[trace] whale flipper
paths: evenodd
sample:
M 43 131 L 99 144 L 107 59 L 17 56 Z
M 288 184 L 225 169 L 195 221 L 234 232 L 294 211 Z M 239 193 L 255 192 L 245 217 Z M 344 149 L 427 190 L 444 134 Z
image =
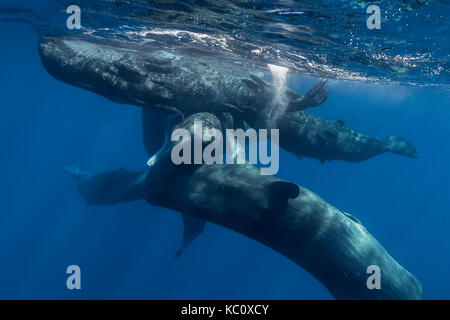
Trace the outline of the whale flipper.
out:
M 291 100 L 297 100 L 297 102 L 292 104 L 291 108 L 288 108 L 288 112 L 295 112 L 303 110 L 309 108 L 314 108 L 324 103 L 329 93 L 325 90 L 327 81 L 323 80 L 317 84 L 310 90 L 309 90 L 305 96 L 300 96 L 295 92 L 291 91 L 287 92 L 288 96 L 292 96 Z
M 175 259 L 178 259 L 183 253 L 188 246 L 203 232 L 206 222 L 206 221 L 190 215 L 188 214 L 182 214 L 183 223 L 184 227 L 182 244 L 180 248 L 175 255 Z

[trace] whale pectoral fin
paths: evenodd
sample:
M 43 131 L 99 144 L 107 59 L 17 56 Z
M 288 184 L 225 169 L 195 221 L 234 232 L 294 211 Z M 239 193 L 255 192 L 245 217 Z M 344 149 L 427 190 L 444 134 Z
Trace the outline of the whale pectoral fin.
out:
M 326 92 L 325 87 L 327 81 L 324 80 L 314 86 L 300 101 L 296 103 L 290 108 L 290 112 L 300 111 L 309 108 L 313 107 L 317 107 L 323 103 L 327 98 L 328 93 Z
M 271 182 L 269 187 L 268 204 L 270 211 L 283 213 L 287 209 L 288 199 L 295 199 L 300 193 L 300 187 L 296 184 L 288 182 L 282 181 Z
M 203 232 L 206 222 L 206 221 L 190 215 L 188 214 L 182 214 L 184 228 L 182 245 L 175 255 L 175 259 L 178 259 L 183 253 L 188 246 Z
M 308 102 L 309 102 L 311 108 L 312 107 L 316 107 L 322 104 L 327 98 L 327 91 L 326 93 L 325 86 L 327 81 L 323 80 L 312 88 L 306 95 L 305 97 Z

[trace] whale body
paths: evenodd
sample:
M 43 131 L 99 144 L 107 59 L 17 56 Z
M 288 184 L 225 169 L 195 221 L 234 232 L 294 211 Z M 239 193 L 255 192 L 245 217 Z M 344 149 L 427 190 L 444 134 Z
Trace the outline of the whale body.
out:
M 234 61 L 207 56 L 194 56 L 181 50 L 176 52 L 162 48 L 132 46 L 126 47 L 121 43 L 92 41 L 88 38 L 42 37 L 39 44 L 39 51 L 42 62 L 49 73 L 57 79 L 93 92 L 119 103 L 135 105 L 167 113 L 177 113 L 185 117 L 200 112 L 209 112 L 221 117 L 225 114 L 231 114 L 234 120 L 233 125 L 238 128 L 248 126 L 256 128 L 266 128 L 267 124 L 262 120 L 266 118 L 268 107 L 273 103 L 276 96 L 276 88 L 270 83 L 262 79 L 264 73 L 247 67 Z M 321 105 L 326 99 L 325 85 L 322 81 L 304 96 L 286 88 L 286 111 L 276 122 L 274 126 L 280 130 L 280 147 L 300 157 L 311 157 L 321 161 L 340 160 L 355 162 L 362 161 L 386 152 L 390 152 L 417 159 L 418 154 L 410 143 L 398 135 L 391 135 L 385 140 L 367 136 L 350 129 L 340 121 L 323 120 L 302 110 Z M 155 129 L 146 135 L 148 141 L 155 141 L 153 146 L 146 144 L 147 150 L 156 150 L 162 143 L 162 133 Z M 154 120 L 148 115 L 143 122 L 144 129 L 162 123 L 159 115 Z
M 133 172 L 122 169 L 94 174 L 72 167 L 66 169 L 77 179 L 80 195 L 90 204 L 111 204 L 141 199 L 146 199 L 150 204 L 165 207 L 198 218 L 212 222 L 240 233 L 261 243 L 280 253 L 308 271 L 322 283 L 336 299 L 426 299 L 427 295 L 419 281 L 395 261 L 382 246 L 366 229 L 357 218 L 332 206 L 317 195 L 302 186 L 270 176 L 260 175 L 258 168 L 249 164 L 221 165 L 175 165 L 171 162 L 170 155 L 173 144 L 168 143 L 165 148 L 159 151 L 154 157 L 154 161 L 148 172 Z M 194 132 L 194 121 L 202 120 L 205 130 L 209 128 L 221 129 L 221 123 L 213 114 L 201 113 L 189 117 L 176 127 Z M 370 290 L 367 284 L 367 267 L 377 265 L 381 271 L 381 289 Z

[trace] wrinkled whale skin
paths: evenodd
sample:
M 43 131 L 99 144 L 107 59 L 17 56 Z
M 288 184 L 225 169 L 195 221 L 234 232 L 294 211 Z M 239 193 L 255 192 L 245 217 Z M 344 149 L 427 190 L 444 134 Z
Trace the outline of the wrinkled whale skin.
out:
M 136 48 L 126 48 L 92 42 L 79 39 L 61 38 L 41 38 L 39 48 L 41 59 L 48 72 L 61 81 L 92 91 L 116 102 L 166 110 L 172 113 L 175 109 L 186 115 L 208 111 L 214 112 L 229 111 L 242 112 L 246 110 L 265 109 L 274 94 L 274 88 L 260 79 L 250 77 L 251 73 L 240 65 L 235 63 L 226 63 L 218 64 L 212 57 L 200 59 L 186 54 L 182 55 L 175 52 L 148 47 L 144 50 Z M 302 110 L 302 96 L 288 89 L 289 105 L 288 110 Z
M 101 44 L 77 38 L 54 37 L 50 38 L 40 38 L 39 49 L 42 62 L 49 73 L 59 80 L 94 92 L 116 102 L 136 105 L 172 113 L 176 112 L 186 116 L 199 112 L 210 112 L 218 115 L 222 113 L 231 113 L 239 125 L 244 121 L 252 127 L 264 128 L 264 123 L 260 121 L 266 116 L 268 106 L 274 101 L 274 87 L 260 78 L 262 74 L 251 71 L 236 63 L 211 57 L 195 57 L 185 54 L 164 50 L 134 47 L 124 48 L 111 43 Z M 412 145 L 398 136 L 391 136 L 386 141 L 366 136 L 348 128 L 340 122 L 324 120 L 313 116 L 303 111 L 306 107 L 314 107 L 321 104 L 326 98 L 323 85 L 319 84 L 304 97 L 289 89 L 287 91 L 288 103 L 287 112 L 276 122 L 280 132 L 280 146 L 300 157 L 309 157 L 324 161 L 329 160 L 362 161 L 386 152 L 391 152 L 408 157 L 417 158 L 417 153 Z
M 122 170 L 93 174 L 78 170 L 68 170 L 77 178 L 79 190 L 83 198 L 92 203 L 101 204 L 107 192 L 117 198 L 117 203 L 128 201 L 129 195 L 122 190 L 139 189 L 138 196 L 144 198 L 151 204 L 161 206 L 212 222 L 240 233 L 261 243 L 280 253 L 308 271 L 322 283 L 336 299 L 423 299 L 427 297 L 419 281 L 393 259 L 381 245 L 355 217 L 334 207 L 315 194 L 305 188 L 272 176 L 262 176 L 257 167 L 248 164 L 236 165 L 174 165 L 169 158 L 172 145 L 168 144 L 166 148 L 156 153 L 153 164 L 148 172 L 124 174 Z M 194 115 L 186 119 L 178 126 L 186 129 L 193 133 L 193 120 L 203 120 L 204 130 L 211 128 L 220 128 L 220 121 L 212 114 L 203 113 Z M 381 289 L 369 290 L 365 284 L 369 276 L 365 271 L 370 264 L 379 266 L 382 274 Z M 104 183 L 108 175 L 114 176 L 116 183 Z M 109 197 L 106 204 L 112 204 Z M 123 177 L 122 181 L 116 177 Z

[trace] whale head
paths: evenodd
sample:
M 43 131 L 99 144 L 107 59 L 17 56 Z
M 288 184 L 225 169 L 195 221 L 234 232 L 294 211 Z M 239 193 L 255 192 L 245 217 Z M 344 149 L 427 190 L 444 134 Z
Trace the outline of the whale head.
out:
M 39 51 L 42 63 L 50 75 L 61 81 L 90 91 L 103 96 L 115 102 L 130 104 L 147 107 L 153 107 L 169 103 L 172 95 L 164 88 L 164 84 L 158 85 L 157 81 L 148 81 L 149 78 L 156 79 L 163 77 L 171 71 L 170 65 L 170 57 L 159 56 L 155 51 L 144 52 L 112 43 L 101 43 L 83 39 L 59 37 L 42 37 L 39 42 Z

